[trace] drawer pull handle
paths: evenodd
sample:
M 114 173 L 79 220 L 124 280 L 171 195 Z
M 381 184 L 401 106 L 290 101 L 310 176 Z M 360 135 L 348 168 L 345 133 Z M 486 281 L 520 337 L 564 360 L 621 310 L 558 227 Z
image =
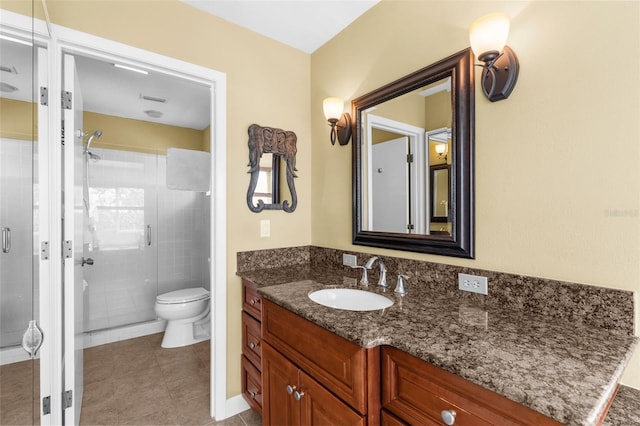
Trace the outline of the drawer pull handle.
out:
M 295 386 L 287 385 L 286 390 L 286 391 L 289 395 L 293 394 L 293 393 L 296 388 Z
M 441 413 L 441 417 L 443 422 L 447 425 L 449 426 L 454 425 L 456 416 L 456 412 L 453 410 L 443 410 Z
M 255 391 L 250 391 L 250 395 L 252 399 L 255 399 L 256 395 L 257 395 Z
M 297 400 L 295 401 L 300 401 L 304 395 L 306 393 L 302 392 L 296 391 L 294 393 L 294 398 Z
M 258 345 L 259 347 L 259 342 L 255 343 L 257 342 L 251 342 L 249 345 L 251 349 L 255 349 Z
M 251 305 L 254 306 L 259 303 L 260 303 L 260 299 L 251 299 L 250 302 Z

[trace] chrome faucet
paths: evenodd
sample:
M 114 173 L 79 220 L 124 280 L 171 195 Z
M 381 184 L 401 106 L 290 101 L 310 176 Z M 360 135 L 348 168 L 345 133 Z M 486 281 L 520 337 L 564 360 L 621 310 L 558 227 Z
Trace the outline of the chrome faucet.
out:
M 367 269 L 365 266 L 361 266 L 355 265 L 357 266 L 352 266 L 353 269 L 362 269 L 362 276 L 360 282 L 360 284 L 364 286 L 368 286 L 369 284 L 368 278 Z
M 380 271 L 378 283 L 378 287 L 387 288 L 390 286 L 387 283 L 386 276 L 387 270 L 385 265 L 382 259 L 377 256 L 373 256 L 368 260 L 364 266 L 366 269 L 371 270 L 373 267 L 376 261 L 379 263 Z

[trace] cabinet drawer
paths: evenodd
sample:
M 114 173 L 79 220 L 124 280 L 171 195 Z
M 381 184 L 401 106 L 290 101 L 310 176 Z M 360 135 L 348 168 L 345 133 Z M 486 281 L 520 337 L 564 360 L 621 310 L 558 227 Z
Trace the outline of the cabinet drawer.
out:
M 253 362 L 254 366 L 260 369 L 262 353 L 261 342 L 261 333 L 260 322 L 249 315 L 245 312 L 242 312 L 242 353 Z
M 246 400 L 253 410 L 262 413 L 262 407 L 263 397 L 261 372 L 243 355 L 241 360 L 242 378 L 242 393 L 245 400 Z
M 455 425 L 471 425 L 475 426 L 488 425 L 561 425 L 558 422 L 468 381 L 399 350 L 385 346 L 382 350 L 382 401 L 383 407 L 410 424 L 444 424 L 441 419 L 441 413 L 446 410 L 455 411 Z
M 387 411 L 382 409 L 381 414 L 381 425 L 384 426 L 409 426 L 409 425 Z
M 253 283 L 247 280 L 243 280 L 243 310 L 247 312 L 255 318 L 259 320 L 261 316 L 262 306 L 262 301 L 261 297 L 257 294 L 257 286 Z
M 304 370 L 311 376 L 360 413 L 366 415 L 367 401 L 366 397 L 367 381 L 366 373 L 367 357 L 366 350 L 306 320 L 295 314 L 270 302 L 265 300 L 263 304 L 262 327 L 263 339 Z

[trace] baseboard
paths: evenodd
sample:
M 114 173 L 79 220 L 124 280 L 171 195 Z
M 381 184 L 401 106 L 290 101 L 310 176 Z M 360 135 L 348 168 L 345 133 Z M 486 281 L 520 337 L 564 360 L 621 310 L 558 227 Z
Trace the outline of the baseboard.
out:
M 245 411 L 249 409 L 250 407 L 244 399 L 241 394 L 231 398 L 226 399 L 225 414 L 225 418 L 231 417 Z M 216 419 L 218 421 L 224 419 Z

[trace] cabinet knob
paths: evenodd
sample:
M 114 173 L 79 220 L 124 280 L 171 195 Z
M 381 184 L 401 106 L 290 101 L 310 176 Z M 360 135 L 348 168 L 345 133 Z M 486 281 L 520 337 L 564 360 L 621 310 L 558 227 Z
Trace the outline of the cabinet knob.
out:
M 293 394 L 293 393 L 296 388 L 296 387 L 291 385 L 287 385 L 286 390 L 286 391 L 289 395 Z
M 441 418 L 444 423 L 449 426 L 454 425 L 456 416 L 456 412 L 453 410 L 443 410 L 441 413 Z
M 255 391 L 251 391 L 250 394 L 251 398 L 254 398 L 255 400 L 256 395 L 257 395 Z
M 255 299 L 251 299 L 250 302 L 251 305 L 255 305 L 261 301 Z
M 295 401 L 300 401 L 304 395 L 306 393 L 302 392 L 296 391 L 294 393 L 294 398 L 297 400 Z
M 251 349 L 255 349 L 258 345 L 259 347 L 259 342 L 251 342 L 249 345 L 249 346 Z

